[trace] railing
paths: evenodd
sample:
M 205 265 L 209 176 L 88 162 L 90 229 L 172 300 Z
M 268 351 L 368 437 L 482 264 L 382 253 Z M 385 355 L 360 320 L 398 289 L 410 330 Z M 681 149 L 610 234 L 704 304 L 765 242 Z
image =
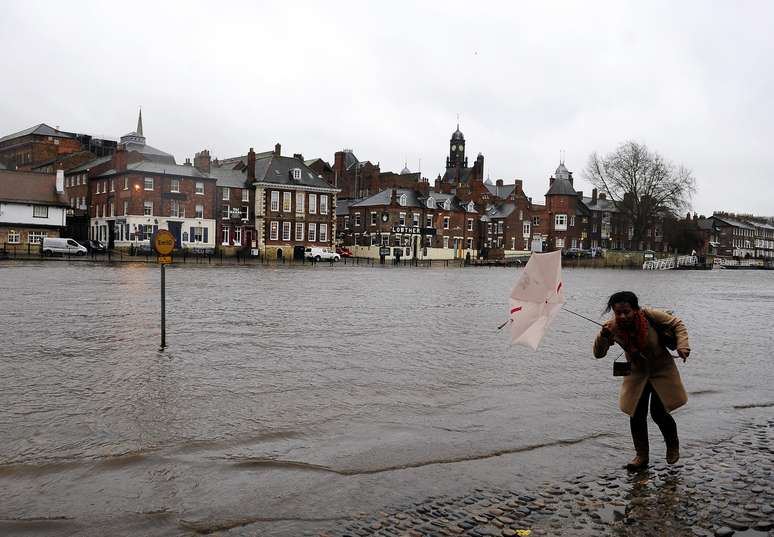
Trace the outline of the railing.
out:
M 646 261 L 642 265 L 643 270 L 669 270 L 681 266 L 695 266 L 698 264 L 698 260 L 697 256 L 689 255 L 672 257 Z

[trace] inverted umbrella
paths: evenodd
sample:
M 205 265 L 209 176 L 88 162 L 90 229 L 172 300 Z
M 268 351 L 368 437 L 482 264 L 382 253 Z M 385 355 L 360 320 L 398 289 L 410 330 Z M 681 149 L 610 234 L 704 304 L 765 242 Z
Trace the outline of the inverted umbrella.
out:
M 513 288 L 510 297 L 510 314 L 512 342 L 528 346 L 536 350 L 545 332 L 546 328 L 562 307 L 565 302 L 562 286 L 561 263 L 561 251 L 546 253 L 533 253 Z

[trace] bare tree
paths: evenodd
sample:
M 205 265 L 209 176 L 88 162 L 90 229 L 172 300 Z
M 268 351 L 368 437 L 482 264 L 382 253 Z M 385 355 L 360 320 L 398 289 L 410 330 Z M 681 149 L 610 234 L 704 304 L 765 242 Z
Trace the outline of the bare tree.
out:
M 695 180 L 690 170 L 681 165 L 676 165 L 668 161 L 656 152 L 651 152 L 646 145 L 630 141 L 621 144 L 615 151 L 604 156 L 599 156 L 596 152 L 591 154 L 584 174 L 587 180 L 607 195 L 621 213 L 626 216 L 633 229 L 633 241 L 638 244 L 646 239 L 648 230 L 659 218 L 670 217 L 676 218 L 690 207 L 690 198 L 695 192 Z

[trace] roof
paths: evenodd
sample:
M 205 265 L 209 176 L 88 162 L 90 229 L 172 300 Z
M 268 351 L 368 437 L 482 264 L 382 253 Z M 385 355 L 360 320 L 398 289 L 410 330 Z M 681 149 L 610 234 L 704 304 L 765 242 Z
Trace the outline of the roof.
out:
M 108 155 L 103 157 L 97 158 L 83 164 L 74 168 L 67 170 L 67 173 L 76 173 L 88 170 L 100 164 L 107 162 L 111 160 L 112 156 Z
M 590 210 L 595 211 L 615 212 L 619 212 L 614 203 L 609 199 L 601 199 L 597 197 L 596 203 L 592 203 L 592 198 L 584 196 L 582 201 Z
M 210 178 L 207 174 L 202 173 L 194 167 L 185 165 L 169 164 L 153 161 L 146 160 L 139 162 L 127 164 L 127 171 L 144 172 L 159 174 L 179 175 L 184 177 L 201 178 L 205 179 Z M 106 177 L 119 173 L 114 169 L 109 169 L 95 177 Z
M 502 198 L 506 198 L 512 194 L 515 188 L 515 183 L 511 184 L 505 184 L 501 186 L 493 185 L 489 182 L 490 183 L 485 183 L 487 190 L 493 195 Z
M 459 140 L 464 141 L 464 137 L 463 133 L 459 130 L 459 125 L 457 125 L 457 129 L 455 131 L 452 135 L 451 140 Z
M 714 215 L 709 218 L 715 219 L 734 227 L 738 227 L 748 229 L 754 229 L 754 226 L 749 223 L 732 217 L 718 215 Z
M 344 150 L 344 161 L 345 169 L 349 169 L 360 161 L 357 158 L 351 150 Z
M 514 212 L 516 208 L 516 204 L 512 203 L 503 203 L 494 206 L 486 213 L 489 218 L 505 218 L 509 216 Z
M 175 161 L 174 156 L 170 154 L 146 144 L 133 141 L 126 141 L 124 144 L 127 151 L 135 151 L 144 155 L 146 159 L 174 165 Z
M 393 189 L 385 189 L 371 196 L 359 201 L 350 204 L 351 207 L 360 207 L 385 206 L 391 203 Z M 404 207 L 420 207 L 424 205 L 415 190 L 399 188 L 396 191 L 396 195 L 399 200 L 402 195 L 406 195 L 407 201 Z M 337 211 L 338 214 L 338 206 Z
M 210 177 L 215 178 L 219 187 L 242 188 L 246 188 L 250 187 L 246 174 L 240 170 L 235 170 L 228 167 L 219 167 L 211 166 L 210 171 Z
M 29 135 L 36 135 L 57 137 L 64 138 L 74 138 L 74 136 L 68 133 L 63 132 L 51 127 L 44 123 L 42 123 L 21 131 L 0 138 L 0 143 L 12 139 Z
M 320 177 L 312 170 L 302 162 L 295 158 L 279 156 L 272 154 L 265 158 L 256 158 L 255 167 L 255 182 L 262 182 L 285 185 L 295 186 L 300 185 L 310 187 L 337 190 L 332 185 Z M 292 180 L 291 169 L 301 169 L 301 176 L 300 180 Z
M 56 194 L 56 176 L 51 174 L 45 174 L 26 172 L 2 170 L 0 174 L 0 200 L 4 202 L 19 203 L 32 203 L 41 205 L 60 206 L 69 206 L 63 194 Z
M 548 191 L 545 195 L 548 196 L 553 195 L 578 196 L 574 188 L 568 179 L 556 178 L 553 182 Z
M 452 183 L 457 183 L 457 172 L 458 168 L 454 167 L 452 168 L 447 168 L 442 179 L 443 182 Z M 466 183 L 469 179 L 472 171 L 472 167 L 459 167 L 460 183 Z
M 344 216 L 349 214 L 349 210 L 351 205 L 352 206 L 363 199 L 338 199 L 336 207 L 336 216 Z

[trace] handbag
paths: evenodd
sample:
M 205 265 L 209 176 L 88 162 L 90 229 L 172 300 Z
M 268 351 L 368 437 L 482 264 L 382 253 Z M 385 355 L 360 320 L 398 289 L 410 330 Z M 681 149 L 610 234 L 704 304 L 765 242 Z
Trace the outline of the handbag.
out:
M 617 361 L 620 356 L 614 360 L 613 365 L 613 377 L 620 376 L 627 376 L 631 374 L 632 367 L 630 362 L 628 361 L 619 362 Z
M 673 329 L 658 323 L 647 314 L 645 316 L 658 335 L 659 344 L 664 347 L 670 350 L 676 350 L 677 346 L 677 338 Z

